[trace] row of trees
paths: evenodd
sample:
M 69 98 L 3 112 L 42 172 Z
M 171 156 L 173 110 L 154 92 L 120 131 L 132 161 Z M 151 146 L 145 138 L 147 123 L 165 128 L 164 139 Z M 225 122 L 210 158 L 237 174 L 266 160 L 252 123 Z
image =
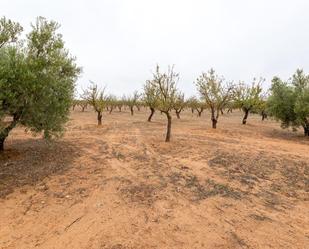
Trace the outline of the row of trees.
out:
M 171 127 L 172 119 L 171 112 L 175 111 L 177 118 L 180 118 L 180 113 L 187 107 L 191 108 L 192 112 L 197 111 L 199 117 L 205 109 L 209 109 L 211 113 L 212 128 L 216 128 L 220 114 L 223 114 L 223 109 L 241 108 L 245 113 L 242 124 L 246 124 L 249 113 L 261 107 L 263 102 L 261 84 L 262 78 L 257 83 L 255 79 L 251 86 L 246 85 L 243 83 L 238 84 L 237 86 L 231 83 L 226 83 L 224 78 L 218 76 L 212 68 L 208 73 L 203 73 L 198 78 L 195 83 L 200 96 L 200 100 L 194 97 L 192 97 L 186 100 L 183 93 L 177 88 L 177 83 L 179 79 L 179 74 L 175 72 L 173 66 L 168 68 L 167 72 L 160 72 L 159 66 L 157 66 L 152 78 L 145 83 L 142 94 L 136 92 L 129 98 L 125 97 L 119 100 L 116 99 L 110 100 L 111 98 L 104 94 L 104 90 L 98 90 L 97 85 L 93 84 L 83 93 L 82 99 L 93 106 L 98 115 L 98 124 L 101 124 L 102 113 L 104 109 L 112 108 L 116 105 L 125 105 L 129 107 L 133 116 L 133 107 L 147 106 L 150 110 L 150 114 L 147 120 L 150 122 L 156 110 L 166 115 L 167 119 L 167 123 L 166 142 L 170 141 L 171 133 Z M 99 105 L 102 107 L 98 110 Z
M 280 121 L 283 128 L 292 126 L 294 130 L 302 126 L 306 135 L 309 135 L 309 105 L 308 100 L 309 76 L 306 76 L 302 70 L 297 70 L 291 81 L 284 82 L 275 76 L 272 82 L 272 86 L 268 94 L 263 92 L 262 85 L 265 80 L 262 78 L 256 79 L 255 77 L 250 85 L 240 82 L 237 84 L 225 81 L 223 77 L 218 76 L 213 69 L 200 75 L 195 82 L 200 98 L 192 97 L 186 100 L 183 93 L 177 87 L 177 83 L 179 79 L 179 74 L 174 71 L 174 67 L 169 67 L 167 72 L 161 72 L 158 65 L 151 79 L 145 82 L 142 95 L 136 92 L 130 97 L 124 97 L 118 100 L 114 97 L 96 98 L 96 104 L 92 96 L 104 96 L 104 91 L 99 91 L 97 85 L 93 84 L 84 93 L 82 97 L 88 103 L 92 105 L 100 118 L 104 108 L 111 112 L 114 106 L 128 106 L 133 116 L 134 107 L 148 106 L 150 110 L 150 114 L 147 120 L 150 122 L 156 110 L 166 115 L 167 121 L 166 142 L 170 141 L 172 119 L 171 112 L 175 111 L 177 118 L 180 118 L 180 113 L 186 108 L 190 108 L 192 112 L 196 111 L 199 117 L 205 109 L 210 110 L 211 116 L 212 127 L 216 129 L 220 115 L 222 115 L 224 110 L 230 112 L 234 109 L 241 109 L 244 114 L 241 124 L 246 124 L 250 113 L 260 113 L 263 121 L 269 115 Z M 100 102 L 101 108 L 99 112 L 97 107 Z M 97 123 L 101 125 L 101 118 Z

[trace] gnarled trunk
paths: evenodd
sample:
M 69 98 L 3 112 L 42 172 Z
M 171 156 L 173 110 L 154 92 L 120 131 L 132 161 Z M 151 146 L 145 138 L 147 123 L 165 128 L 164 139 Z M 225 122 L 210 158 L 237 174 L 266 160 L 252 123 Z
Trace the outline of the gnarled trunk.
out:
M 102 124 L 102 114 L 103 113 L 99 112 L 97 114 L 98 125 L 101 126 Z
M 244 110 L 245 114 L 243 118 L 242 123 L 243 124 L 245 125 L 246 124 L 249 113 L 249 110 L 245 109 L 247 110 Z
M 177 111 L 178 110 L 175 110 L 177 118 L 178 119 L 180 119 L 180 116 L 181 110 Z
M 197 107 L 196 109 L 198 113 L 198 117 L 201 117 L 202 111 L 203 113 L 204 108 L 201 108 L 200 111 Z
M 134 114 L 134 109 L 133 108 L 135 107 L 131 106 L 130 109 L 132 117 Z
M 213 118 L 215 119 L 212 119 L 212 128 L 215 129 L 216 129 L 217 125 L 216 127 L 217 123 L 217 119 Z
M 215 109 L 213 108 L 211 108 L 211 114 L 212 128 L 215 129 L 216 129 L 217 122 L 218 118 L 218 113 L 216 118 L 215 116 Z
M 171 126 L 172 118 L 169 112 L 165 112 L 165 113 L 167 117 L 168 122 L 167 123 L 167 130 L 165 142 L 169 142 L 170 141 L 171 133 Z
M 150 108 L 151 112 L 148 118 L 148 122 L 151 122 L 152 116 L 154 115 L 155 111 L 155 109 L 151 107 Z

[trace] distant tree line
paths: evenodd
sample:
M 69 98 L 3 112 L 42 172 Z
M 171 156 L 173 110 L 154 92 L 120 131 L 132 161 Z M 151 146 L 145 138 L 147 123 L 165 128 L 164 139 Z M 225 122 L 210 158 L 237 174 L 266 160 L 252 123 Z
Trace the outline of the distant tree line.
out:
M 178 89 L 177 84 L 180 75 L 174 71 L 174 67 L 170 66 L 166 72 L 161 72 L 158 65 L 151 79 L 144 84 L 142 93 L 134 92 L 132 96 L 124 96 L 119 99 L 114 96 L 99 100 L 104 102 L 105 108 L 110 110 L 110 113 L 118 106 L 120 112 L 123 107 L 128 107 L 132 116 L 134 113 L 134 108 L 148 107 L 150 111 L 148 119 L 150 123 L 156 111 L 166 115 L 167 119 L 167 128 L 165 141 L 170 141 L 171 137 L 171 133 L 172 117 L 171 112 L 175 112 L 177 119 L 180 119 L 181 112 L 185 109 L 190 109 L 193 115 L 196 111 L 199 118 L 205 110 L 209 110 L 212 128 L 216 129 L 219 118 L 225 112 L 230 113 L 235 109 L 239 109 L 243 111 L 242 125 L 247 124 L 250 113 L 260 114 L 263 120 L 270 116 L 281 122 L 283 128 L 291 127 L 295 130 L 303 126 L 305 136 L 308 136 L 309 130 L 309 102 L 308 97 L 309 93 L 309 76 L 306 76 L 302 70 L 297 70 L 290 81 L 284 82 L 277 77 L 272 80 L 272 85 L 268 92 L 263 91 L 262 85 L 266 80 L 262 78 L 253 78 L 251 83 L 240 82 L 236 84 L 232 82 L 227 82 L 224 78 L 220 76 L 212 69 L 205 73 L 204 72 L 196 79 L 195 83 L 199 97 L 191 97 L 186 99 L 184 94 Z M 81 98 L 96 109 L 95 105 L 89 99 L 89 89 L 93 89 L 93 85 L 87 90 Z

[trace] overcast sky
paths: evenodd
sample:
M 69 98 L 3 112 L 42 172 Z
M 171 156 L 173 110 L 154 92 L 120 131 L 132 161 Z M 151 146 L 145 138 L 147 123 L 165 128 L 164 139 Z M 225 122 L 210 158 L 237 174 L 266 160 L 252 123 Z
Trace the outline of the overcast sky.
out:
M 170 64 L 175 64 L 175 68 L 180 74 L 179 86 L 188 96 L 196 92 L 193 82 L 202 71 L 207 71 L 212 67 L 227 79 L 236 81 L 241 80 L 250 82 L 252 78 L 262 76 L 267 79 L 266 86 L 275 74 L 287 79 L 299 66 L 309 73 L 309 0 L 303 0 L 86 0 L 1 0 L 0 14 L 21 23 L 27 32 L 37 16 L 42 16 L 60 23 L 66 46 L 77 59 L 78 64 L 83 67 L 83 73 L 78 82 L 78 88 L 86 87 L 90 79 L 100 85 L 106 85 L 109 92 L 119 95 L 131 93 L 135 90 L 140 90 L 145 80 L 149 79 L 157 63 L 165 68 Z

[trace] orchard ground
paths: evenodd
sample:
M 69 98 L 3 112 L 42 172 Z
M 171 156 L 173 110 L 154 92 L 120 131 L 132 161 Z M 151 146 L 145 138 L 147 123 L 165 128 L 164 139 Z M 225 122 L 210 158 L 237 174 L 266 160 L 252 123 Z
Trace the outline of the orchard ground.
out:
M 72 113 L 64 138 L 48 144 L 38 137 L 34 138 L 20 127 L 14 130 L 6 142 L 6 151 L 0 155 L 0 249 L 61 248 L 117 249 L 150 248 L 282 248 L 309 248 L 309 141 L 300 131 L 296 133 L 281 129 L 279 123 L 272 120 L 261 121 L 260 116 L 250 115 L 246 126 L 241 124 L 243 113 L 237 112 L 220 116 L 217 130 L 211 129 L 210 114 L 203 112 L 201 119 L 187 111 L 181 114 L 181 121 L 173 116 L 172 141 L 165 144 L 166 116 L 156 112 L 151 123 L 147 122 L 149 111 L 145 109 L 131 116 L 129 110 L 115 111 L 111 114 L 104 113 L 102 128 L 96 125 L 96 114 L 89 109 L 82 113 L 77 107 Z

